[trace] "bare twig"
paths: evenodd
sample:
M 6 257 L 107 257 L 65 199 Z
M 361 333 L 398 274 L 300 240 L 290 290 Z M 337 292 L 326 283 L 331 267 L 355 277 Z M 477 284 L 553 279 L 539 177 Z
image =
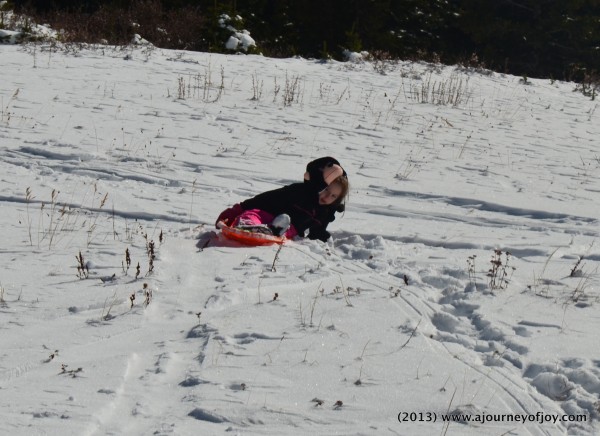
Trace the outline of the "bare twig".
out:
M 416 325 L 407 341 L 400 347 L 398 351 L 401 350 L 408 345 L 408 344 L 415 334 L 422 320 L 419 320 L 418 324 Z
M 283 247 L 283 244 L 280 244 L 274 257 L 271 270 L 272 272 L 276 272 L 276 268 L 275 265 L 279 255 Z

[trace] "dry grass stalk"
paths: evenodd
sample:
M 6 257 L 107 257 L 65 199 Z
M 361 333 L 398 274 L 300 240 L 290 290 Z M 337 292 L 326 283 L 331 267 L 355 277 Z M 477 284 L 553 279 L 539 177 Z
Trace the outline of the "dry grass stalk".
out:
M 87 264 L 86 264 L 82 255 L 81 251 L 78 252 L 80 253 L 76 256 L 77 264 L 78 262 L 77 269 L 77 276 L 81 279 L 87 279 L 89 276 L 89 268 Z

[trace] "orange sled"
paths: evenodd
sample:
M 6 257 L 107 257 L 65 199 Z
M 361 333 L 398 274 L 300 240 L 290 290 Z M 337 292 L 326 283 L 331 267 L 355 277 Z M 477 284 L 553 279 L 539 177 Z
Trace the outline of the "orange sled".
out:
M 249 246 L 261 246 L 277 244 L 283 244 L 286 239 L 284 236 L 277 236 L 253 232 L 235 227 L 231 227 L 221 221 L 220 221 L 217 226 L 221 231 L 223 235 L 227 238 Z

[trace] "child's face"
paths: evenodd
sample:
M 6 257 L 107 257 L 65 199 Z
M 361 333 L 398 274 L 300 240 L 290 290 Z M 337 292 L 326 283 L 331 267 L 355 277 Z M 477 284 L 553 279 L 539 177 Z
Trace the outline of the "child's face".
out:
M 342 187 L 340 183 L 334 182 L 327 187 L 319 193 L 319 205 L 329 205 L 333 203 L 338 200 L 342 192 Z

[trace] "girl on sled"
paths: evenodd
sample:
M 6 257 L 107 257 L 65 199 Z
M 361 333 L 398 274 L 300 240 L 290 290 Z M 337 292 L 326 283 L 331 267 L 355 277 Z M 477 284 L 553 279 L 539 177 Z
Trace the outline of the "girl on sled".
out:
M 247 228 L 273 234 L 277 236 L 284 235 L 288 240 L 296 236 L 304 237 L 307 229 L 309 239 L 317 239 L 325 242 L 330 237 L 330 233 L 326 230 L 329 223 L 335 220 L 335 213 L 345 211 L 345 200 L 348 194 L 349 186 L 347 174 L 338 161 L 331 157 L 322 157 L 311 162 L 307 165 L 304 182 L 288 185 L 281 188 L 262 193 L 254 197 L 236 204 L 222 212 L 217 219 L 217 225 L 221 222 L 233 227 Z

